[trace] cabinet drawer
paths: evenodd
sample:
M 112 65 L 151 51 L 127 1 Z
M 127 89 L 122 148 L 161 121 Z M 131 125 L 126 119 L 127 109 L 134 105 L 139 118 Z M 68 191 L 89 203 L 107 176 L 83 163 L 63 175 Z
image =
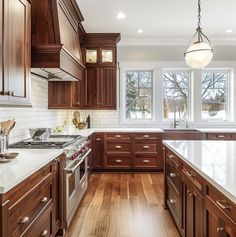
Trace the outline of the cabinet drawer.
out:
M 187 179 L 186 180 L 191 182 L 196 189 L 196 190 L 200 191 L 201 194 L 203 190 L 203 182 L 204 182 L 202 177 L 196 173 L 197 172 L 192 169 L 192 168 L 185 164 L 183 164 L 182 172 L 183 174 L 183 178 Z
M 109 168 L 109 167 L 112 168 L 130 168 L 131 166 L 131 158 L 129 156 L 125 156 L 121 157 L 122 156 L 115 156 L 110 155 L 106 156 L 106 167 Z
M 155 140 L 159 138 L 160 140 L 161 136 L 161 132 L 160 134 L 154 133 L 135 133 L 134 136 L 135 140 Z
M 167 158 L 166 165 L 166 175 L 168 179 L 172 184 L 177 191 L 180 192 L 181 186 L 181 181 L 180 172 L 176 167 L 171 160 Z
M 128 133 L 106 133 L 105 136 L 106 139 L 109 140 L 130 140 L 130 134 Z
M 234 134 L 228 133 L 208 133 L 207 135 L 207 139 L 210 140 L 234 140 L 235 136 Z
M 236 224 L 236 205 L 227 198 L 217 190 L 213 187 L 212 186 L 208 186 L 207 189 L 207 196 L 213 203 L 216 207 L 218 207 L 217 209 L 221 210 L 221 212 L 222 212 L 228 217 Z
M 106 149 L 107 147 L 106 151 L 109 152 L 116 152 L 114 153 L 123 152 L 128 152 L 129 154 L 130 150 L 130 143 L 114 142 L 107 142 L 107 146 Z
M 155 152 L 156 154 L 157 150 L 157 144 L 155 143 L 135 143 L 135 153 L 144 153 Z
M 136 168 L 158 168 L 159 166 L 158 157 L 150 157 L 146 156 L 146 157 L 141 156 L 137 156 L 137 154 L 134 160 L 134 164 Z
M 52 223 L 52 205 L 50 205 L 48 209 L 47 207 L 47 210 L 43 212 L 27 231 L 23 236 L 24 237 L 49 237 L 53 236 Z
M 180 169 L 182 165 L 182 163 L 179 157 L 178 157 L 172 152 L 168 149 L 166 149 L 166 154 L 167 160 L 168 158 L 171 162 L 173 166 L 174 164 L 175 168 Z
M 18 208 L 16 212 L 12 214 L 9 218 L 9 225 L 11 229 L 11 233 L 14 233 L 14 236 L 20 236 L 26 229 L 34 220 L 43 209 L 51 202 L 52 202 L 52 182 L 51 182 L 44 186 L 40 189 L 25 202 L 23 203 L 21 207 Z

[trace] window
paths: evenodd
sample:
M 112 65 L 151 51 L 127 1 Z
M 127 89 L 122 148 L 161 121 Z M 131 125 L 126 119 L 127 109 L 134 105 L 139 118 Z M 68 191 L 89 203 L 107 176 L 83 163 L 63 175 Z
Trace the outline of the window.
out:
M 217 119 L 225 120 L 228 119 L 229 115 L 228 111 L 229 91 L 229 80 L 230 72 L 228 71 L 219 71 L 213 70 L 215 71 L 203 71 L 202 74 L 201 90 L 202 100 L 202 119 L 208 120 Z
M 153 73 L 152 71 L 144 70 L 139 70 L 131 71 L 133 70 L 129 70 L 125 72 L 125 115 L 126 119 L 131 120 L 151 120 L 153 117 Z
M 180 116 L 180 118 L 184 120 L 189 117 L 190 107 L 190 101 L 189 103 L 190 97 L 190 85 L 191 73 L 188 71 L 177 71 L 172 70 L 168 71 L 164 71 L 163 76 L 164 83 L 163 84 L 164 94 L 163 111 L 164 119 L 173 118 L 174 118 L 174 111 L 177 109 L 179 112 L 178 116 Z

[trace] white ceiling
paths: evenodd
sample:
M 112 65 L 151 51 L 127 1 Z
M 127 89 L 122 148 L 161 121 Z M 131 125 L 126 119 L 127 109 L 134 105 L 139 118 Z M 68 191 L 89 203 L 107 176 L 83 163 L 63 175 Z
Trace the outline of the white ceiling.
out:
M 85 19 L 83 26 L 87 32 L 101 32 L 105 33 L 114 32 L 120 32 L 122 38 L 121 45 L 135 45 L 150 44 L 168 45 L 170 44 L 183 45 L 187 43 L 195 32 L 197 21 L 197 0 L 77 0 L 78 4 Z M 236 0 L 202 0 L 202 25 L 203 31 L 211 40 L 213 44 L 236 45 Z M 116 17 L 116 15 L 119 11 L 123 11 L 128 17 L 120 21 Z M 143 34 L 138 34 L 136 30 L 140 28 L 144 30 Z M 226 29 L 231 29 L 234 31 L 230 34 L 226 34 Z

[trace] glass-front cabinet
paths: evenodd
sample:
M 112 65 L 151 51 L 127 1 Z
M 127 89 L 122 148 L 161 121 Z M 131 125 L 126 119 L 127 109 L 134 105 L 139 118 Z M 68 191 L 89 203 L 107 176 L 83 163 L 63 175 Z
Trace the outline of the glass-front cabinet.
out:
M 92 64 L 96 63 L 101 64 L 115 64 L 115 48 L 98 48 L 96 49 L 86 49 L 86 63 L 88 64 Z

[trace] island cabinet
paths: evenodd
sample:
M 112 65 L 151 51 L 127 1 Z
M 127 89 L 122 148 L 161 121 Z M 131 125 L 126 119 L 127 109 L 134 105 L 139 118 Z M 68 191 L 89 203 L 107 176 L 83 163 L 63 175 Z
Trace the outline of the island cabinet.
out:
M 229 237 L 236 236 L 236 204 L 231 201 L 227 198 L 218 190 L 210 184 L 195 170 L 185 163 L 183 159 L 182 159 L 168 148 L 164 146 L 164 181 L 165 185 L 164 187 L 165 191 L 164 196 L 164 207 L 168 208 L 182 237 Z
M 102 133 L 96 133 L 93 135 L 92 142 L 92 151 L 93 159 L 92 157 L 93 163 L 92 161 L 93 168 L 94 170 L 98 169 L 102 169 L 104 166 L 104 160 L 103 156 L 104 150 L 104 134 Z
M 236 135 L 233 133 L 207 133 L 206 135 L 206 139 L 211 140 L 234 140 L 236 139 Z
M 30 39 L 31 31 L 31 0 L 0 0 L 0 28 L 1 32 L 0 43 L 1 52 L 0 59 L 0 71 L 1 75 L 0 84 L 0 105 L 17 106 L 30 106 L 30 67 L 31 59 L 30 55 L 31 49 Z
M 0 195 L 0 203 L 1 201 L 0 209 L 1 213 L 0 218 L 0 237 L 25 236 L 55 236 L 60 226 L 59 215 L 59 203 L 58 198 L 59 198 L 58 164 L 58 160 L 56 159 L 43 167 L 25 180 L 6 193 Z

